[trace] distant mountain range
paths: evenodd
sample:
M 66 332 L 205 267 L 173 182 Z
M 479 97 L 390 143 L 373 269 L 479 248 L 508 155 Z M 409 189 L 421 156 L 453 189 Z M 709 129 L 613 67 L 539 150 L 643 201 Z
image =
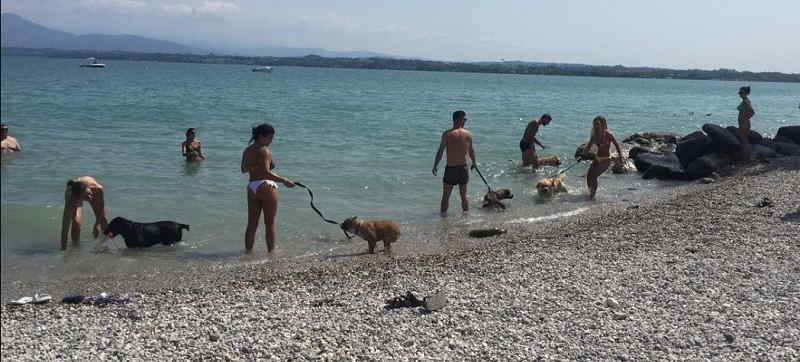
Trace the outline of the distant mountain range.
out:
M 267 45 L 255 48 L 238 48 L 227 46 L 190 46 L 170 41 L 161 40 L 132 35 L 117 35 L 95 34 L 77 35 L 66 32 L 51 29 L 28 20 L 14 13 L 2 13 L 2 20 L 0 46 L 7 47 L 42 49 L 117 51 L 149 53 L 202 54 L 210 53 L 251 56 L 299 57 L 309 55 L 315 55 L 326 57 L 358 58 L 373 57 L 387 57 L 404 58 L 377 53 L 364 51 L 340 52 L 327 50 L 319 48 L 299 48 Z

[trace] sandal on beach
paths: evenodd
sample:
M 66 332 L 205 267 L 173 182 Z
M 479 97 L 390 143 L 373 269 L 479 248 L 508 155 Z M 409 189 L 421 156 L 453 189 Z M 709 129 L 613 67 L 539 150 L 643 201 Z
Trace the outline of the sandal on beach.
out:
M 12 305 L 22 305 L 27 304 L 33 302 L 34 298 L 32 297 L 21 297 L 20 299 L 14 300 L 9 301 L 9 304 Z
M 49 294 L 36 294 L 33 298 L 31 302 L 33 304 L 43 304 L 48 302 L 53 299 L 52 298 Z

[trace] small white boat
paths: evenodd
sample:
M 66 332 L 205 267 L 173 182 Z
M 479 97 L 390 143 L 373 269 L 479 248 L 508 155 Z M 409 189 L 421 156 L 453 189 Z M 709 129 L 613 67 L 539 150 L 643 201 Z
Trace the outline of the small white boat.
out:
M 272 71 L 272 67 L 268 66 L 258 66 L 260 67 L 253 68 L 252 71 L 255 72 L 264 72 L 271 73 Z
M 95 68 L 105 68 L 107 64 L 99 63 L 98 63 L 94 57 L 89 57 L 91 58 L 87 58 L 84 62 L 80 64 L 80 67 Z

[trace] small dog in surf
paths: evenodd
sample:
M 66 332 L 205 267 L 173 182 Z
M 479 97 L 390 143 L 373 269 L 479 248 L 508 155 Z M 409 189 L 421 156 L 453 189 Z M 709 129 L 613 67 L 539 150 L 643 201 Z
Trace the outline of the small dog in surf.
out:
M 399 239 L 400 233 L 400 227 L 395 223 L 388 220 L 373 220 L 375 221 L 360 220 L 355 216 L 345 220 L 341 224 L 341 229 L 357 235 L 368 242 L 368 252 L 374 255 L 376 245 L 378 241 L 383 241 L 385 254 L 391 252 L 391 244 Z
M 158 244 L 171 245 L 182 240 L 182 230 L 189 230 L 189 225 L 177 223 L 172 221 L 161 221 L 149 223 L 139 223 L 131 221 L 122 217 L 115 217 L 108 225 L 104 231 L 104 236 L 98 246 L 102 245 L 108 238 L 112 239 L 118 235 L 122 235 L 128 248 L 138 248 L 149 247 Z
M 542 197 L 550 197 L 560 192 L 568 192 L 564 184 L 565 174 L 561 174 L 560 176 L 550 177 L 542 179 L 537 182 L 536 188 L 539 196 Z
M 513 195 L 509 189 L 501 189 L 487 192 L 483 199 L 483 203 L 482 208 L 490 208 L 494 209 L 500 207 L 498 208 L 504 209 L 506 208 L 505 204 L 501 202 L 501 200 L 508 199 L 512 199 Z
M 554 155 L 552 156 L 545 156 L 537 158 L 537 167 L 547 166 L 551 166 L 556 167 L 562 164 L 558 156 Z

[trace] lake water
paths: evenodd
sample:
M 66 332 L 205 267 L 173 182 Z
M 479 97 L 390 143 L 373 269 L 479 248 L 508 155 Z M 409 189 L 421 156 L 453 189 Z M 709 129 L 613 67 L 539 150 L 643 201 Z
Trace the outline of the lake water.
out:
M 179 268 L 186 263 L 233 263 L 241 256 L 246 218 L 246 176 L 239 172 L 240 154 L 250 138 L 250 127 L 265 121 L 274 125 L 277 131 L 272 149 L 278 173 L 314 188 L 316 204 L 329 219 L 341 220 L 350 216 L 392 219 L 403 225 L 404 252 L 446 247 L 448 235 L 474 224 L 500 225 L 510 222 L 530 223 L 602 206 L 606 202 L 637 199 L 675 184 L 643 180 L 635 174 L 602 176 L 596 204 L 585 203 L 585 163 L 568 171 L 569 194 L 543 204 L 535 196 L 535 180 L 556 171 L 550 167 L 535 173 L 515 167 L 521 156 L 517 144 L 528 120 L 548 111 L 554 122 L 540 130 L 538 138 L 548 147 L 539 154 L 556 154 L 569 166 L 576 146 L 586 140 L 592 117 L 603 113 L 618 139 L 643 131 L 693 132 L 707 122 L 735 126 L 738 82 L 632 79 L 277 67 L 273 73 L 253 73 L 250 66 L 109 61 L 106 70 L 78 68 L 80 60 L 2 56 L 2 120 L 21 143 L 25 152 L 2 160 L 2 284 L 20 281 L 31 283 L 76 273 L 121 271 L 149 266 Z M 93 254 L 91 241 L 64 253 L 58 249 L 64 185 L 70 177 L 92 175 L 105 186 L 109 219 L 120 215 L 135 221 L 173 220 L 192 225 L 181 245 L 126 252 L 119 237 L 111 253 Z M 451 198 L 451 216 L 443 220 L 438 214 L 442 178 L 430 174 L 441 132 L 451 126 L 451 112 L 465 109 L 481 170 L 493 187 L 511 187 L 515 195 L 507 212 L 487 212 L 476 209 L 485 189 L 476 173 L 472 173 L 469 195 L 474 210 L 467 216 L 460 215 L 457 193 Z M 337 226 L 323 223 L 309 206 L 305 190 L 280 188 L 277 257 L 332 254 L 350 248 L 367 248 L 362 240 L 346 241 Z M 752 101 L 756 110 L 753 128 L 772 136 L 780 126 L 799 123 L 800 84 L 752 83 Z M 187 165 L 180 155 L 180 145 L 187 127 L 196 127 L 207 159 L 198 165 Z M 89 240 L 94 216 L 84 207 L 84 240 Z M 263 226 L 257 236 L 256 251 L 264 253 Z

